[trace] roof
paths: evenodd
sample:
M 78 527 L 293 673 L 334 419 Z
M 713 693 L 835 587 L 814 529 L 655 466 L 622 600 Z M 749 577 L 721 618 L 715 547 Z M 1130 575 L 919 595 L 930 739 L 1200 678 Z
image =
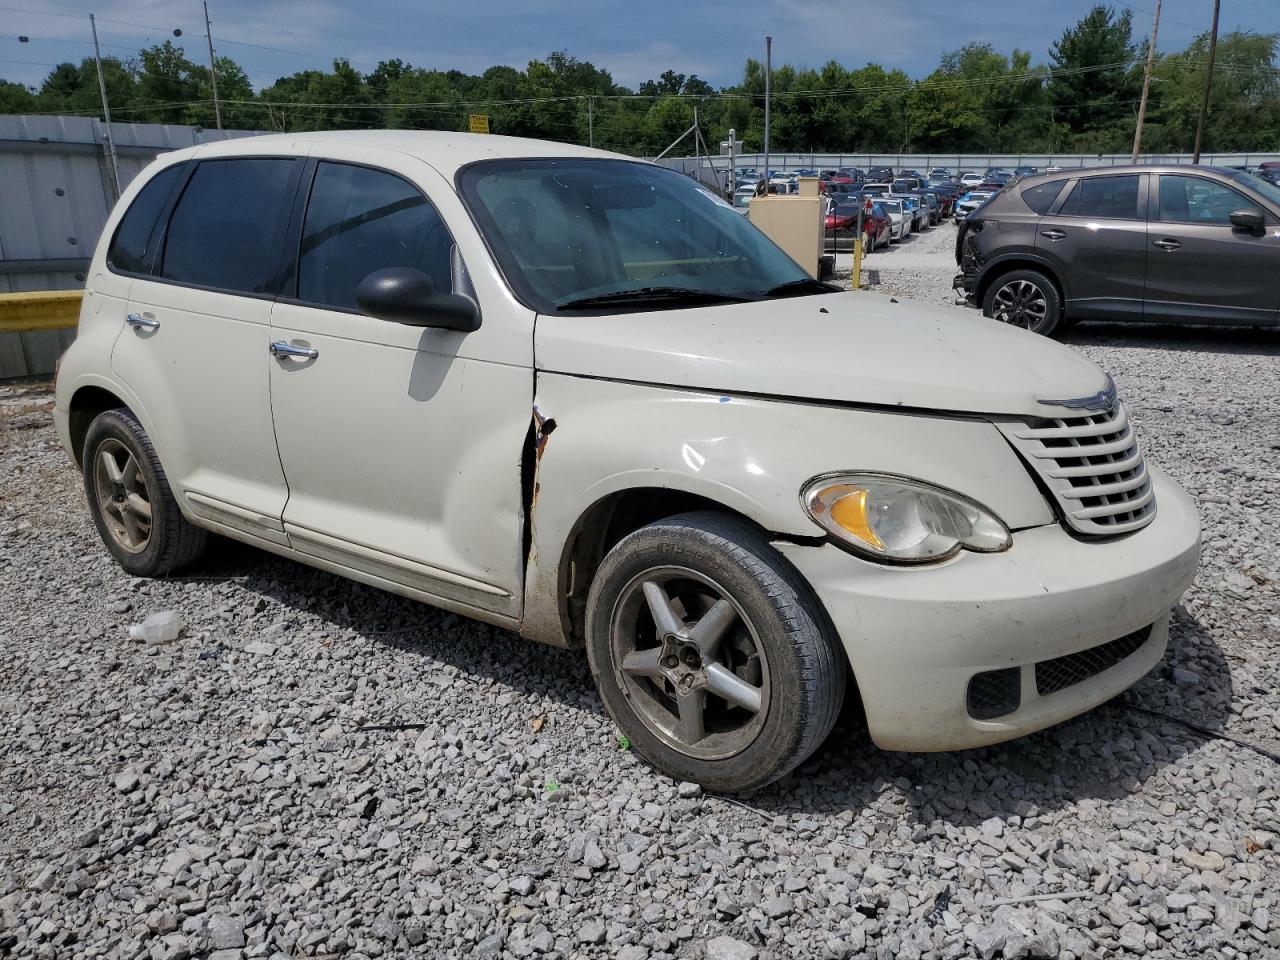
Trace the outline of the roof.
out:
M 257 153 L 264 144 L 280 143 L 300 152 L 310 143 L 340 144 L 397 152 L 417 157 L 429 163 L 446 176 L 451 177 L 461 166 L 480 160 L 527 157 L 586 157 L 634 159 L 620 154 L 566 143 L 527 138 L 428 130 L 378 130 L 303 132 L 265 135 L 228 142 L 206 144 L 183 151 L 179 155 L 208 157 L 240 155 L 247 149 Z

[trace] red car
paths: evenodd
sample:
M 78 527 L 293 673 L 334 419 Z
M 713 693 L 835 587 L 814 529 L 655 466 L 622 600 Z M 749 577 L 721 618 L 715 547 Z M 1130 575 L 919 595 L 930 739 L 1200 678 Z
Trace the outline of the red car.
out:
M 837 234 L 843 233 L 852 234 L 856 227 L 860 204 L 865 204 L 863 211 L 864 253 L 873 252 L 880 244 L 889 242 L 891 238 L 891 227 L 886 213 L 879 204 L 851 199 L 833 206 L 826 215 L 825 221 L 826 229 Z

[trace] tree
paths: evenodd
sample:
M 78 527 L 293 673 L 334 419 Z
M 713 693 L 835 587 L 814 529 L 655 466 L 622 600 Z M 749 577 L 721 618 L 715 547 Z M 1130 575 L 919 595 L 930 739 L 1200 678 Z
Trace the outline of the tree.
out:
M 1127 10 L 1120 14 L 1102 4 L 1097 4 L 1073 27 L 1067 29 L 1049 51 L 1054 70 L 1047 86 L 1053 122 L 1063 128 L 1074 145 L 1081 149 L 1098 150 L 1122 149 L 1126 141 L 1132 137 L 1133 103 L 1140 93 L 1140 76 L 1136 67 L 1137 53 L 1132 37 L 1131 11 Z

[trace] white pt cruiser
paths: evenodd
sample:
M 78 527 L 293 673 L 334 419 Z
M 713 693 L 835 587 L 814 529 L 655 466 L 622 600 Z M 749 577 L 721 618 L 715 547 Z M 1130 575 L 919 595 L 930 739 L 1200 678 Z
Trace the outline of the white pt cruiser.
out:
M 1162 659 L 1171 609 L 1193 577 L 1199 554 L 1199 520 L 1189 497 L 1144 458 L 1109 377 L 1068 348 L 991 320 L 817 283 L 734 210 L 685 175 L 597 150 L 492 136 L 381 131 L 273 136 L 205 145 L 164 155 L 133 181 L 108 221 L 90 267 L 77 338 L 59 367 L 56 417 L 62 443 L 81 468 L 93 517 L 106 547 L 131 574 L 159 577 L 195 561 L 210 531 L 552 644 L 585 649 L 607 710 L 638 751 L 663 772 L 719 790 L 751 790 L 790 772 L 825 739 L 847 695 L 856 695 L 875 743 L 889 750 L 934 751 L 986 745 L 1046 727 L 1116 696 Z

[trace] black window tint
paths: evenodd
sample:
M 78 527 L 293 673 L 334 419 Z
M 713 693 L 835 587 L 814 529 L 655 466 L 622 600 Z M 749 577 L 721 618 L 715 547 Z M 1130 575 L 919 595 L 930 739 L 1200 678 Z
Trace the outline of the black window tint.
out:
M 184 165 L 176 164 L 165 169 L 156 175 L 143 186 L 121 221 L 107 254 L 107 263 L 111 269 L 123 272 L 145 272 L 147 268 L 147 244 L 160 214 L 171 191 L 180 177 Z
M 295 161 L 281 158 L 242 158 L 200 162 L 175 207 L 167 233 L 161 273 L 165 279 L 239 292 L 260 293 L 270 292 L 269 286 L 277 265 L 284 214 L 291 199 L 287 190 Z
M 1060 211 L 1061 215 L 1115 219 L 1142 219 L 1138 212 L 1138 175 L 1118 175 L 1085 178 L 1078 182 Z
M 371 169 L 335 163 L 319 163 L 304 223 L 299 269 L 299 300 L 341 308 L 356 308 L 355 289 L 373 271 L 391 267 L 411 267 L 425 272 L 442 292 L 452 290 L 451 269 L 452 238 L 436 210 L 416 188 L 399 176 Z
M 1065 180 L 1056 180 L 1028 188 L 1021 193 L 1022 198 L 1029 208 L 1039 215 L 1043 215 L 1049 210 L 1061 191 Z

